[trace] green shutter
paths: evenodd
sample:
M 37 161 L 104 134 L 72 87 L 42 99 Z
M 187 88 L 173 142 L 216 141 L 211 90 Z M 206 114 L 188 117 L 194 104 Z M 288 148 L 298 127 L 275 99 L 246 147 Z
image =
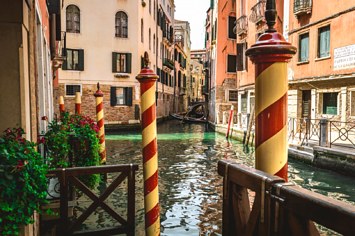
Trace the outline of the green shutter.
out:
M 126 53 L 126 73 L 131 73 L 131 68 L 132 54 L 130 53 Z
M 111 87 L 110 96 L 110 102 L 111 106 L 116 106 L 117 102 L 116 89 L 116 87 Z
M 132 106 L 133 92 L 133 91 L 132 87 L 128 87 L 126 88 L 125 89 L 126 101 L 126 105 L 128 106 Z
M 78 52 L 79 57 L 79 61 L 78 70 L 83 71 L 84 71 L 84 51 L 83 49 L 79 49 Z
M 117 72 L 117 53 L 113 52 L 112 53 L 112 72 Z

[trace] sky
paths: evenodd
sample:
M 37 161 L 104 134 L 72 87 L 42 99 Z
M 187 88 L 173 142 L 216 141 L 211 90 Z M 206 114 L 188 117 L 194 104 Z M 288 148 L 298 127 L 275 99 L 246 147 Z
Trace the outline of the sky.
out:
M 191 42 L 191 49 L 203 49 L 204 47 L 205 31 L 205 27 L 206 13 L 209 7 L 210 0 L 175 0 L 175 19 L 188 21 L 190 23 L 191 33 L 190 38 Z

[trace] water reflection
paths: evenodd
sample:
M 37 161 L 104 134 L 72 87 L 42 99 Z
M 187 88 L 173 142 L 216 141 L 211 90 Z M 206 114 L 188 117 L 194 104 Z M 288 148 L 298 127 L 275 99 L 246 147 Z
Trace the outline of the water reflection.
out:
M 232 159 L 239 163 L 254 167 L 254 149 L 245 150 L 240 143 L 233 141 L 227 142 L 224 136 L 211 132 L 205 132 L 206 127 L 202 125 L 184 125 L 176 121 L 171 121 L 158 126 L 159 186 L 161 210 L 161 235 L 221 235 L 222 181 L 221 177 L 217 175 L 217 161 L 221 159 Z M 298 162 L 290 161 L 289 174 L 290 180 L 309 189 L 344 201 L 355 202 L 355 190 L 351 179 L 326 171 L 317 169 Z M 141 147 L 141 135 L 136 133 L 125 133 L 116 135 L 107 135 L 108 164 L 133 163 L 139 164 L 140 168 L 137 174 L 136 183 L 137 235 L 144 235 L 144 225 L 142 164 Z M 121 205 L 114 202 L 119 198 L 119 194 L 109 200 L 110 204 Z

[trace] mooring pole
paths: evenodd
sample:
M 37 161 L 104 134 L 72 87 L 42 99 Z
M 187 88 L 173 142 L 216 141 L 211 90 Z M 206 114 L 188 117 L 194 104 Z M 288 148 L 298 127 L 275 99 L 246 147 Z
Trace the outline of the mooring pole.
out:
M 150 69 L 148 65 L 149 63 L 148 53 L 145 51 L 144 60 L 144 67 L 136 78 L 140 82 L 141 94 L 141 109 L 142 113 L 141 117 L 142 125 L 142 137 L 143 159 L 144 190 L 145 220 L 145 228 L 147 236 L 160 235 L 160 210 L 159 203 L 158 180 L 158 166 L 157 143 L 156 115 L 155 92 L 155 83 L 158 78 L 154 71 Z
M 66 112 L 65 111 L 64 99 L 63 96 L 59 96 L 59 112 L 61 117 L 62 113 Z
M 227 132 L 226 135 L 226 139 L 228 139 L 230 134 L 230 129 L 233 118 L 234 107 L 235 106 L 231 105 L 229 117 L 228 122 Z
M 94 95 L 95 96 L 96 104 L 96 110 L 97 124 L 99 129 L 98 133 L 99 137 L 99 141 L 100 149 L 99 148 L 100 162 L 101 164 L 105 164 L 106 162 L 106 157 L 105 138 L 104 120 L 103 101 L 103 93 L 100 89 L 100 85 L 101 84 L 97 83 L 97 90 Z
M 76 92 L 75 95 L 75 114 L 81 114 L 81 96 L 80 92 Z
M 296 48 L 286 41 L 281 34 L 274 29 L 277 14 L 275 0 L 267 0 L 265 15 L 268 27 L 264 34 L 259 37 L 256 43 L 247 50 L 246 54 L 255 65 L 255 147 L 256 169 L 264 171 L 273 175 L 279 176 L 287 181 L 287 152 L 288 148 L 287 139 L 287 93 L 288 89 L 287 70 L 287 63 L 296 52 Z

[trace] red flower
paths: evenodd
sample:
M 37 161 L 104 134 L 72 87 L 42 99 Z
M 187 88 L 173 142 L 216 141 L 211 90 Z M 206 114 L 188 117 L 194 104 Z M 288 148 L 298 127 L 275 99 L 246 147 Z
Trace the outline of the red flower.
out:
M 46 116 L 44 116 L 40 119 L 43 120 L 47 121 L 48 119 L 48 117 Z
M 37 141 L 38 144 L 42 144 L 45 143 L 45 137 L 39 137 Z
M 17 165 L 16 168 L 18 170 L 22 169 L 24 166 L 24 165 L 23 161 L 19 160 Z

